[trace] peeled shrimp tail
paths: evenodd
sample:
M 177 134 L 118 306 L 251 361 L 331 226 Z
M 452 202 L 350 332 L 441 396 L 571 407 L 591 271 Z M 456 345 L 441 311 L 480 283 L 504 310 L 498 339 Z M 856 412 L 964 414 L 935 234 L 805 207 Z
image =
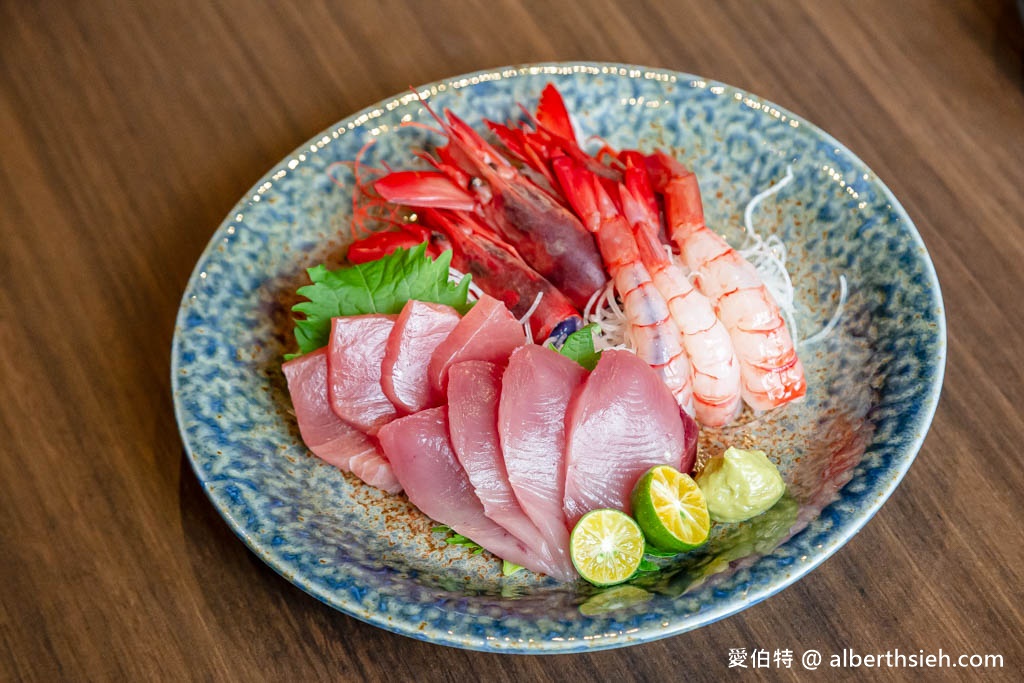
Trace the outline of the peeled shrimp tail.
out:
M 695 415 L 700 423 L 710 426 L 721 426 L 732 421 L 742 407 L 740 369 L 728 331 L 717 317 L 710 301 L 691 284 L 684 271 L 670 258 L 658 237 L 658 209 L 646 171 L 627 160 L 626 186 L 619 189 L 624 212 L 632 225 L 641 260 L 649 272 L 656 287 L 666 301 L 673 320 L 681 332 L 683 346 L 689 358 L 692 374 Z
M 695 272 L 697 287 L 713 302 L 716 314 L 729 332 L 740 366 L 743 399 L 755 410 L 768 410 L 803 396 L 807 392 L 804 372 L 777 304 L 766 288 L 757 270 L 722 238 L 705 225 L 701 199 L 696 177 L 668 155 L 659 153 L 646 159 L 660 168 L 654 186 L 663 188 L 669 236 L 677 245 L 688 268 Z
M 673 320 L 682 333 L 682 342 L 690 361 L 692 373 L 695 415 L 700 423 L 709 426 L 719 426 L 727 424 L 735 418 L 742 406 L 740 368 L 728 330 L 716 315 L 709 300 L 693 287 L 681 269 L 666 258 L 662 261 L 658 255 L 666 256 L 659 241 L 653 240 L 648 232 L 637 234 L 640 252 L 656 286 L 666 300 Z
M 637 355 L 658 371 L 682 408 L 692 417 L 694 410 L 690 363 L 682 344 L 680 330 L 673 321 L 666 301 L 655 285 L 650 274 L 641 261 L 637 244 L 627 221 L 603 187 L 599 179 L 567 157 L 560 157 L 553 162 L 555 171 L 570 203 L 588 228 L 595 231 L 600 252 L 613 281 L 629 322 L 628 337 Z
M 672 320 L 667 304 L 655 286 L 650 275 L 640 262 L 634 262 L 617 268 L 614 275 L 614 283 L 629 322 L 629 337 L 636 354 L 657 371 L 681 407 L 692 417 L 694 413 L 694 402 L 690 363 L 682 344 L 680 332 Z
M 763 285 L 759 287 L 736 290 L 723 296 L 716 307 L 717 314 L 730 331 L 740 362 L 744 400 L 755 410 L 768 410 L 800 397 L 806 393 L 806 382 L 802 364 L 795 351 L 794 344 L 775 303 Z

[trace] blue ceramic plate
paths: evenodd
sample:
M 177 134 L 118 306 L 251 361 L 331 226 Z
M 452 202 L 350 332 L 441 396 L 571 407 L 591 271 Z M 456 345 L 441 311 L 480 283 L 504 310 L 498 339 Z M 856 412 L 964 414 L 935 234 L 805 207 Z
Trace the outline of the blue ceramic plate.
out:
M 944 316 L 938 283 L 923 243 L 903 208 L 877 176 L 839 142 L 798 116 L 737 88 L 681 73 L 612 64 L 544 64 L 476 73 L 418 88 L 435 108 L 449 107 L 472 124 L 518 116 L 517 102 L 532 107 L 546 82 L 558 85 L 583 136 L 598 136 L 616 147 L 669 148 L 699 174 L 709 226 L 740 242 L 742 211 L 752 196 L 793 170 L 795 181 L 761 205 L 753 219 L 756 229 L 784 240 L 796 289 L 797 326 L 805 339 L 826 324 L 837 308 L 840 275 L 850 287 L 838 326 L 824 340 L 799 347 L 810 383 L 806 400 L 724 430 L 704 431 L 701 448 L 705 455 L 727 443 L 758 445 L 780 462 L 789 492 L 770 512 L 742 525 L 716 525 L 711 542 L 698 553 L 665 561 L 662 571 L 604 592 L 584 584 L 562 584 L 524 572 L 503 578 L 498 561 L 448 544 L 404 497 L 386 495 L 311 457 L 299 437 L 280 367 L 282 354 L 294 350 L 290 309 L 308 266 L 340 263 L 351 216 L 352 167 L 350 163 L 369 140 L 365 164 L 415 165 L 414 152 L 439 141 L 428 131 L 402 122 L 429 121 L 423 105 L 409 92 L 346 118 L 298 148 L 257 183 L 219 227 L 195 268 L 183 297 L 172 349 L 173 392 L 180 432 L 193 468 L 214 505 L 248 546 L 281 575 L 320 600 L 354 617 L 407 636 L 457 647 L 523 653 L 571 652 L 624 646 L 684 632 L 737 612 L 783 589 L 829 557 L 871 518 L 905 475 L 925 436 L 939 396 L 945 356 Z

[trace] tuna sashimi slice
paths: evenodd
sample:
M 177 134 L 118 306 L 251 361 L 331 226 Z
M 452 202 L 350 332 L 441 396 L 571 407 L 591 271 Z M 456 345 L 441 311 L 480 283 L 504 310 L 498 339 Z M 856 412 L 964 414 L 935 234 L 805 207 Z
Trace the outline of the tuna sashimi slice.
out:
M 691 418 L 683 412 L 658 374 L 644 361 L 628 351 L 610 350 L 603 353 L 599 362 L 570 404 L 566 422 L 568 426 L 564 512 L 570 524 L 574 524 L 582 515 L 593 509 L 612 508 L 630 512 L 630 493 L 637 480 L 650 468 L 657 465 L 670 465 L 686 473 L 691 469 L 696 452 L 697 427 Z
M 381 385 L 384 393 L 394 406 L 405 414 L 440 405 L 443 400 L 443 394 L 433 387 L 428 378 L 428 365 L 433 352 L 441 342 L 445 340 L 461 319 L 455 308 L 445 305 L 408 300 L 397 319 L 388 339 L 381 368 Z
M 484 360 L 504 366 L 512 351 L 526 342 L 525 332 L 522 327 L 502 302 L 484 294 L 464 316 L 448 336 L 437 348 L 431 357 L 428 373 L 432 385 L 443 394 L 446 388 L 448 368 L 455 363 L 468 360 Z
M 448 391 L 448 422 L 451 441 L 458 460 L 466 472 L 486 515 L 525 543 L 540 556 L 560 567 L 564 577 L 573 577 L 574 567 L 562 553 L 554 553 L 536 526 L 524 512 L 517 500 L 510 484 L 500 446 L 498 431 L 498 403 L 501 390 L 502 368 L 496 364 L 483 361 L 465 361 L 454 365 L 449 369 Z
M 377 447 L 365 434 L 339 418 L 330 407 L 327 395 L 327 349 L 323 348 L 284 363 L 282 369 L 286 378 L 301 436 L 305 444 L 317 457 L 344 471 L 350 471 L 367 483 L 396 494 L 401 488 L 390 469 L 389 465 Z
M 368 484 L 390 493 L 397 493 L 402 491 L 402 487 L 389 463 L 381 452 L 376 447 L 373 451 L 357 455 L 351 459 L 349 464 L 352 474 Z
M 502 379 L 502 388 L 499 403 L 499 431 L 501 446 L 510 483 L 521 506 L 554 550 L 568 558 L 569 536 L 562 507 L 565 479 L 565 424 L 566 410 L 572 396 L 584 379 L 586 371 L 575 362 L 554 351 L 538 345 L 527 345 L 515 350 L 510 357 Z
M 397 316 L 391 315 L 370 314 L 333 318 L 328 349 L 328 395 L 331 407 L 338 416 L 368 434 L 375 434 L 379 427 L 397 417 L 397 410 L 384 393 L 381 386 L 381 365 L 384 358 L 386 344 Z
M 551 573 L 551 569 L 522 542 L 485 515 L 483 506 L 475 495 L 468 477 L 458 461 L 449 440 L 445 407 L 437 407 L 396 419 L 379 430 L 380 443 L 399 481 L 403 485 L 410 501 L 430 518 L 469 538 L 498 557 L 540 573 Z

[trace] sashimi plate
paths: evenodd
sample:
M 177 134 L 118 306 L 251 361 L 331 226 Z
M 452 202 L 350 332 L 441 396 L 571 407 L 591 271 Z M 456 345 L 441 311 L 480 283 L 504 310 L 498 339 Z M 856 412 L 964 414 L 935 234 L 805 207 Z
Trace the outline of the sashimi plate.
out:
M 176 325 L 171 359 L 175 410 L 187 456 L 212 503 L 251 550 L 293 584 L 348 615 L 406 636 L 461 648 L 518 653 L 574 652 L 626 646 L 688 631 L 742 610 L 791 584 L 834 553 L 874 515 L 904 476 L 922 443 L 937 405 L 945 361 L 945 322 L 938 282 L 924 245 L 904 209 L 877 176 L 839 142 L 798 116 L 735 87 L 681 73 L 619 64 L 559 63 L 504 68 L 433 83 L 374 105 L 326 129 L 282 160 L 244 196 L 212 237 L 186 287 Z M 290 306 L 311 265 L 341 265 L 352 216 L 353 160 L 369 141 L 362 163 L 400 168 L 418 165 L 415 152 L 438 142 L 436 134 L 406 122 L 430 122 L 420 97 L 439 110 L 447 106 L 478 128 L 484 118 L 502 121 L 522 115 L 516 103 L 531 107 L 549 81 L 559 88 L 583 138 L 619 147 L 672 149 L 700 178 L 708 223 L 736 244 L 744 241 L 743 212 L 751 198 L 792 171 L 794 181 L 759 206 L 751 221 L 760 234 L 781 237 L 796 291 L 796 320 L 809 387 L 805 400 L 756 418 L 748 414 L 730 428 L 703 431 L 700 450 L 704 457 L 730 444 L 764 449 L 781 467 L 789 492 L 771 511 L 744 524 L 715 525 L 711 541 L 700 551 L 661 561 L 663 568 L 612 590 L 562 583 L 524 571 L 503 577 L 499 560 L 452 545 L 404 497 L 385 494 L 313 458 L 301 442 L 280 368 L 283 354 L 294 350 Z M 826 336 L 813 338 L 839 311 L 838 323 Z

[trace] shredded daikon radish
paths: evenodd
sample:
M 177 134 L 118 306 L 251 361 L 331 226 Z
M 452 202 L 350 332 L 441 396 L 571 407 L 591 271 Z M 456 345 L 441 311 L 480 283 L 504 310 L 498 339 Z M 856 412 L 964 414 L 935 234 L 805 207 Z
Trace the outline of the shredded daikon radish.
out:
M 584 312 L 584 322 L 588 324 L 596 324 L 599 332 L 594 336 L 595 350 L 619 349 L 634 350 L 633 346 L 628 334 L 629 327 L 627 318 L 625 313 L 619 305 L 615 295 L 613 282 L 609 281 L 607 285 L 592 296 Z
M 795 289 L 786 266 L 786 247 L 778 235 L 771 235 L 763 239 L 753 228 L 753 214 L 758 205 L 766 198 L 776 193 L 793 181 L 794 177 L 791 166 L 787 166 L 786 176 L 777 183 L 754 197 L 747 206 L 744 213 L 744 227 L 751 245 L 739 250 L 740 254 L 755 266 L 762 278 L 766 287 L 775 299 L 789 331 L 795 347 L 819 341 L 829 335 L 838 324 L 847 295 L 847 282 L 844 275 L 840 274 L 840 298 L 835 312 L 824 328 L 804 341 L 800 341 L 795 314 Z
M 787 166 L 786 174 L 782 180 L 763 191 L 751 199 L 746 208 L 744 214 L 744 224 L 748 232 L 756 236 L 755 232 L 752 228 L 752 220 L 753 212 L 762 200 L 770 196 L 777 193 L 794 179 L 791 166 Z
M 781 180 L 752 198 L 744 210 L 744 226 L 749 244 L 736 251 L 756 268 L 766 287 L 778 305 L 782 316 L 793 340 L 795 346 L 798 342 L 798 332 L 795 313 L 795 293 L 793 283 L 786 267 L 786 247 L 778 235 L 771 235 L 765 239 L 753 228 L 753 214 L 760 203 L 765 199 L 777 193 L 794 180 L 792 166 L 787 166 L 786 175 Z
M 539 291 L 536 296 L 532 304 L 522 317 L 518 319 L 519 324 L 523 326 L 527 339 L 527 344 L 533 344 L 534 342 L 532 331 L 529 321 L 530 318 L 539 306 L 543 296 L 543 291 Z
M 843 307 L 847 300 L 848 290 L 847 281 L 845 275 L 840 274 L 839 278 L 840 288 L 839 302 L 833 315 L 827 324 L 818 332 L 800 342 L 800 346 L 813 344 L 827 337 L 835 328 L 838 324 L 842 313 Z
M 478 300 L 483 296 L 483 291 L 470 279 L 468 290 L 469 295 L 467 298 L 474 301 Z M 452 267 L 449 267 L 449 281 L 455 283 L 460 282 L 467 275 Z
M 604 292 L 604 287 L 594 292 L 589 299 L 583 311 L 582 316 L 584 321 L 588 321 L 593 311 L 593 307 Z

